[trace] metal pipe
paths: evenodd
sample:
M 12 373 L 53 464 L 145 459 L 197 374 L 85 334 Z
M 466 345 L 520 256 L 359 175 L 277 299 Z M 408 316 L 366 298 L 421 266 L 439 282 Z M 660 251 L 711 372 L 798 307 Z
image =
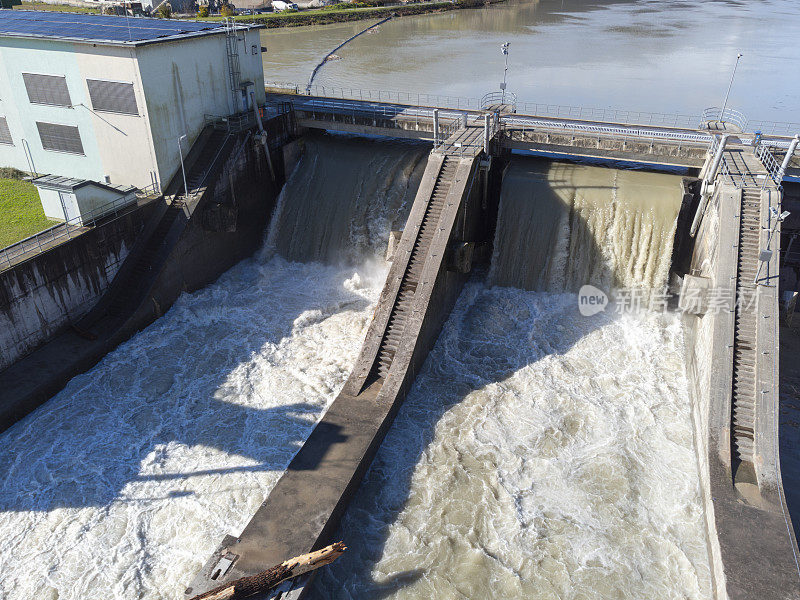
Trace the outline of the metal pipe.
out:
M 184 197 L 188 197 L 188 187 L 186 179 L 185 168 L 183 158 L 182 145 L 181 143 L 183 139 L 186 139 L 187 135 L 183 135 L 178 138 L 179 153 L 180 157 L 181 167 L 184 186 Z
M 275 182 L 276 178 L 275 173 L 271 159 L 270 150 L 268 144 L 267 133 L 263 125 L 259 109 L 254 92 L 255 91 L 251 91 L 250 94 L 257 124 L 261 135 L 261 139 L 265 152 L 269 169 L 270 171 L 272 181 Z
M 721 139 L 718 147 L 710 170 L 705 175 L 703 180 L 706 185 L 710 184 L 716 177 L 729 136 L 726 133 Z
M 708 190 L 709 185 L 716 178 L 728 138 L 728 134 L 722 136 L 718 147 L 710 170 L 704 176 L 701 189 L 701 199 L 693 220 L 690 231 L 690 236 L 694 237 L 698 229 L 706 208 L 710 194 Z
M 490 130 L 490 114 L 486 112 L 484 123 L 484 150 L 485 154 L 489 155 Z
M 787 151 L 787 153 L 781 165 L 778 173 L 779 181 L 775 183 L 781 184 L 779 183 L 783 178 L 783 176 L 790 163 L 791 159 L 795 152 L 800 141 L 800 134 L 794 137 Z
M 439 144 L 439 109 L 437 108 L 433 110 L 434 147 L 437 147 Z

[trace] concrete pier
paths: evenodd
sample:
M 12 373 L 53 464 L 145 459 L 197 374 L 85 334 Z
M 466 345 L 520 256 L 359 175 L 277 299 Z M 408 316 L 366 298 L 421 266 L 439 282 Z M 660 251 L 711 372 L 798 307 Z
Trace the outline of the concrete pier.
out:
M 185 592 L 190 597 L 326 544 L 371 462 L 459 294 L 470 268 L 453 268 L 453 247 L 489 239 L 487 207 L 481 202 L 482 180 L 489 175 L 481 166 L 477 151 L 462 157 L 439 152 L 432 153 L 403 234 L 394 253 L 392 265 L 357 363 L 346 385 L 292 462 L 238 539 L 228 535 Z M 399 317 L 398 306 L 404 308 L 406 322 L 386 369 L 377 368 L 386 349 L 386 334 Z M 419 275 L 412 297 L 402 295 L 411 272 Z M 443 177 L 452 178 L 440 205 L 436 204 Z M 432 225 L 428 222 L 433 210 L 440 211 Z M 425 253 L 415 252 L 425 243 Z

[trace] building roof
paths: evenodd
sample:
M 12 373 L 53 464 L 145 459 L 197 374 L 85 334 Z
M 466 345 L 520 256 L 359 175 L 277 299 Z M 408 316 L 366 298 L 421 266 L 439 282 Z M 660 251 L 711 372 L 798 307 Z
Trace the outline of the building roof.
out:
M 172 40 L 224 32 L 224 23 L 184 20 L 68 13 L 51 11 L 33 11 L 0 9 L 0 37 L 40 38 L 91 43 L 135 45 Z M 247 29 L 251 27 L 237 25 L 237 29 Z
M 71 192 L 88 185 L 93 186 L 115 192 L 126 194 L 136 189 L 135 186 L 127 185 L 123 186 L 101 183 L 96 181 L 83 179 L 77 179 L 53 175 L 43 175 L 33 179 L 32 183 L 38 187 L 43 187 L 67 192 Z

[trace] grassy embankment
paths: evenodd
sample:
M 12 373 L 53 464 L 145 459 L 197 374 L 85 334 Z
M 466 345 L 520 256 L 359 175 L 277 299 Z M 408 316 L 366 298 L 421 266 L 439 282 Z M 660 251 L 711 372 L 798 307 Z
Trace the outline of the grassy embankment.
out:
M 39 232 L 51 226 L 56 223 L 45 217 L 36 187 L 32 183 L 19 179 L 19 174 L 10 169 L 0 169 L 0 249 Z
M 24 2 L 18 5 L 15 5 L 11 8 L 18 10 L 41 10 L 46 11 L 69 12 L 91 14 L 101 14 L 101 9 L 97 7 L 85 7 L 65 5 L 55 4 L 49 4 L 42 2 Z
M 381 6 L 385 2 L 355 3 L 341 3 L 320 8 L 300 11 L 288 11 L 235 17 L 236 22 L 262 24 L 269 28 L 288 27 L 306 25 L 319 25 L 367 19 L 381 19 L 391 15 L 401 16 L 440 12 L 483 5 L 498 2 L 503 0 L 489 0 L 485 1 L 471 0 L 459 0 L 455 1 L 425 2 L 401 5 Z M 219 20 L 223 17 L 209 17 L 203 20 Z
M 255 15 L 242 15 L 234 17 L 237 22 L 262 24 L 269 28 L 287 27 L 306 25 L 318 25 L 387 17 L 391 15 L 400 16 L 442 12 L 462 8 L 469 8 L 504 1 L 502 0 L 455 0 L 411 3 L 400 5 L 393 4 L 397 0 L 368 0 L 355 2 L 344 2 L 319 8 L 299 11 L 288 11 Z M 24 2 L 12 8 L 24 10 L 45 10 L 82 13 L 100 13 L 100 8 L 82 7 L 36 2 Z M 220 21 L 225 17 L 211 16 L 197 20 L 210 21 Z M 383 6 L 390 3 L 394 5 Z

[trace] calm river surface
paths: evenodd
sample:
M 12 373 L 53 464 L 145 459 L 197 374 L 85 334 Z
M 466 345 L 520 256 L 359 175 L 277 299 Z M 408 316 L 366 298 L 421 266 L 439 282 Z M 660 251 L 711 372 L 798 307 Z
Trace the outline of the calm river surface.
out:
M 578 0 L 510 0 L 492 7 L 400 18 L 382 25 L 379 32 L 361 36 L 336 53 L 343 59 L 325 64 L 315 80 L 316 84 L 477 97 L 499 88 L 504 63 L 499 44 L 510 41 L 508 89 L 516 91 L 521 101 L 691 114 L 722 103 L 738 51 L 744 55 L 739 65 L 729 104 L 744 111 L 751 120 L 800 121 L 800 81 L 796 76 L 800 55 L 797 33 L 800 27 L 800 4 L 795 0 L 740 1 L 732 0 L 706 1 L 651 0 L 602 2 Z M 364 21 L 350 24 L 265 31 L 262 38 L 269 50 L 264 56 L 266 80 L 306 84 L 315 64 L 338 44 L 369 24 Z

